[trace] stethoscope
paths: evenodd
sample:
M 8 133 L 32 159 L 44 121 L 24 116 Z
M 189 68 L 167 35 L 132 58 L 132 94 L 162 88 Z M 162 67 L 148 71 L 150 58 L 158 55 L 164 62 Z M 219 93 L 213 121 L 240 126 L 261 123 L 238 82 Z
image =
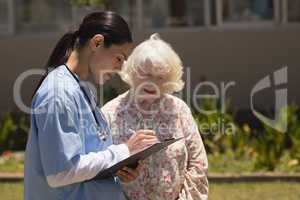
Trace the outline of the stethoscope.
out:
M 95 110 L 96 106 L 92 106 L 92 103 L 90 98 L 85 89 L 80 82 L 80 81 L 76 75 L 70 70 L 66 64 L 64 64 L 64 65 L 69 72 L 71 74 L 78 84 L 85 97 L 88 101 L 89 106 L 92 111 L 93 116 L 96 122 L 98 138 L 99 137 L 103 142 L 104 140 L 105 142 L 109 135 L 108 136 L 109 131 L 108 128 L 108 124 L 102 112 L 100 110 L 99 112 L 103 121 L 105 125 L 105 126 L 104 130 L 101 130 L 100 123 L 96 115 Z M 124 190 L 122 190 L 123 193 L 125 197 L 125 199 L 130 200 L 128 196 Z M 89 92 L 94 100 L 94 102 L 96 102 L 95 98 L 90 91 Z M 116 177 L 117 176 L 113 176 L 114 179 L 117 180 Z M 96 105 L 96 104 L 97 103 L 93 104 Z M 88 89 L 90 90 L 89 87 Z
M 94 119 L 96 123 L 96 129 L 98 137 L 103 141 L 106 141 L 109 135 L 108 124 L 102 112 L 100 111 L 99 111 L 102 121 L 103 121 L 102 126 L 97 117 L 95 111 L 96 105 L 95 101 L 96 103 L 95 97 L 91 94 L 93 93 L 89 92 L 94 100 L 94 105 L 93 107 L 92 102 L 84 87 L 80 82 L 79 78 L 70 70 L 66 64 L 64 64 L 64 65 L 69 72 L 76 81 L 80 87 L 81 90 L 88 102 L 90 108 L 92 112 Z M 103 129 L 101 128 L 104 124 L 104 128 Z M 89 87 L 88 89 L 90 90 Z

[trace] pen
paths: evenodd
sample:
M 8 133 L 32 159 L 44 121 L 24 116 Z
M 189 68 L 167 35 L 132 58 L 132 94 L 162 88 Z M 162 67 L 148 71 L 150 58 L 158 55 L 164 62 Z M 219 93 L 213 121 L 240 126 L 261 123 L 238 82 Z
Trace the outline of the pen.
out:
M 137 132 L 135 131 L 134 130 L 129 128 L 129 132 L 132 134 L 135 134 Z

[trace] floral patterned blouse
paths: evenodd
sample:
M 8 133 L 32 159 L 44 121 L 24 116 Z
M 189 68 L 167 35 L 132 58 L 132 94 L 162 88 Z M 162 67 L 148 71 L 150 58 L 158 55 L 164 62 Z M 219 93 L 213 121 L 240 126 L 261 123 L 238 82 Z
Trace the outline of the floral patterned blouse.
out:
M 125 143 L 130 137 L 133 130 L 144 129 L 150 129 L 155 131 L 160 140 L 183 137 L 183 139 L 171 145 L 167 148 L 150 157 L 144 161 L 144 166 L 139 177 L 135 180 L 129 183 L 123 185 L 128 197 L 132 200 L 205 200 L 208 198 L 208 186 L 207 173 L 208 165 L 207 158 L 203 143 L 196 124 L 189 108 L 181 99 L 171 95 L 165 95 L 159 100 L 151 104 L 151 113 L 146 113 L 139 108 L 133 101 L 129 101 L 131 92 L 126 92 L 106 104 L 102 109 L 106 117 L 112 131 L 113 139 L 115 144 Z

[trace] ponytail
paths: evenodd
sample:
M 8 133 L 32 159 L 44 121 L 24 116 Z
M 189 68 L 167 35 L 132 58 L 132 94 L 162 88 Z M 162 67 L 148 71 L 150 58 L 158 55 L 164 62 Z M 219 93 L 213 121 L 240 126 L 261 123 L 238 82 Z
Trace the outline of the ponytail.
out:
M 72 51 L 73 51 L 77 36 L 78 32 L 79 31 L 74 31 L 76 32 L 69 32 L 63 35 L 62 37 L 57 43 L 48 60 L 46 66 L 46 71 L 45 73 L 39 81 L 39 82 L 34 92 L 32 98 L 38 89 L 41 85 L 44 80 L 47 76 L 50 70 L 63 64 L 67 61 Z
M 46 65 L 46 72 L 43 76 L 39 82 L 37 87 L 34 92 L 33 96 L 34 95 L 48 74 L 49 70 L 57 67 L 66 63 L 72 52 L 72 51 L 85 45 L 94 35 L 98 34 L 102 34 L 104 37 L 104 46 L 108 47 L 114 44 L 119 45 L 123 44 L 127 42 L 132 42 L 132 36 L 128 25 L 124 19 L 116 13 L 109 11 L 104 12 L 96 12 L 88 14 L 83 20 L 78 30 L 73 32 L 68 32 L 59 40 L 49 58 Z
M 69 32 L 64 35 L 63 36 L 58 42 L 55 47 L 48 60 L 46 66 L 48 68 L 53 68 L 61 65 L 65 63 L 68 59 L 72 51 L 74 50 L 74 46 L 78 35 L 78 31 L 74 31 L 76 32 Z

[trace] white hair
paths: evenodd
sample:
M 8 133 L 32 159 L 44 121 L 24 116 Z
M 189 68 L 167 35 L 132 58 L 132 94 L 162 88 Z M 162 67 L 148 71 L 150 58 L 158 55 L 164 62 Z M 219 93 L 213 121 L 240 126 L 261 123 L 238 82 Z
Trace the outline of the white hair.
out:
M 156 63 L 151 71 L 155 72 L 155 74 L 162 74 L 167 75 L 168 79 L 168 85 L 165 92 L 170 93 L 177 92 L 183 89 L 184 83 L 182 79 L 183 71 L 182 61 L 177 54 L 170 45 L 161 39 L 157 33 L 150 35 L 150 38 L 138 45 L 133 51 L 131 55 L 125 63 L 120 74 L 122 79 L 132 87 L 133 87 L 133 81 L 136 76 L 138 76 L 138 69 L 143 70 L 142 68 L 146 62 Z

